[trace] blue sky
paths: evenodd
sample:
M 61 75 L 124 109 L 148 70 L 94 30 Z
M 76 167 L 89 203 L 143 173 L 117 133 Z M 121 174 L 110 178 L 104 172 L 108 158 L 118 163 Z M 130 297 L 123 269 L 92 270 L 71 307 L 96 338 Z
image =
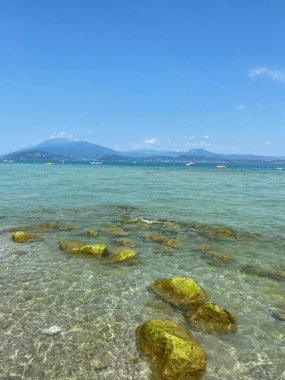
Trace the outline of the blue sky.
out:
M 52 0 L 48 1 L 30 0 L 0 0 L 0 153 L 10 152 L 36 143 L 51 137 L 65 137 L 92 142 L 120 150 L 146 149 L 169 150 L 185 150 L 201 148 L 224 153 L 248 153 L 270 155 L 285 155 L 285 25 L 284 21 L 285 5 L 284 0 L 147 0 L 141 1 L 113 0 Z

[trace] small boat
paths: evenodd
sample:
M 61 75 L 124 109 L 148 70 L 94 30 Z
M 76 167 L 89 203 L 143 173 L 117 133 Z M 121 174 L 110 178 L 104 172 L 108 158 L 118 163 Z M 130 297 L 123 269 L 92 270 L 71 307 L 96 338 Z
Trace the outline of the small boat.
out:
M 51 162 L 46 162 L 45 165 L 46 165 L 50 166 L 54 164 Z
M 226 166 L 224 165 L 218 165 L 215 167 L 221 169 L 222 168 L 226 168 Z
M 98 161 L 90 161 L 89 163 L 92 165 L 99 165 L 103 163 L 99 161 Z
M 191 166 L 195 164 L 191 161 L 187 161 L 189 162 L 186 162 L 186 166 Z
M 275 170 L 283 170 L 283 168 L 281 167 L 276 167 Z

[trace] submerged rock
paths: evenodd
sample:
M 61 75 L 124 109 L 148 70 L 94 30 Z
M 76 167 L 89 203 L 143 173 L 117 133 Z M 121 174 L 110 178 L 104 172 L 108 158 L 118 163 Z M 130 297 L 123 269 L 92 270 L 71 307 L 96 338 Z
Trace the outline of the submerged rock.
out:
M 194 339 L 191 333 L 186 327 L 181 324 L 176 323 L 169 320 L 150 320 L 136 328 L 137 342 L 138 346 L 142 353 L 149 358 L 153 366 L 154 372 L 163 380 L 187 380 L 199 378 L 205 370 L 207 357 L 205 352 L 201 345 Z
M 39 238 L 37 236 L 27 233 L 23 231 L 17 231 L 12 234 L 12 240 L 15 242 L 19 243 L 23 243 L 29 240 L 38 240 Z
M 153 291 L 159 295 L 160 297 L 169 302 L 180 308 L 184 309 L 188 309 L 192 307 L 200 304 L 206 300 L 207 296 L 204 290 L 191 278 L 165 278 L 156 280 L 151 287 Z
M 107 247 L 103 244 L 94 244 L 90 245 L 84 245 L 80 247 L 71 249 L 71 253 L 78 254 L 84 254 L 96 256 L 100 256 L 105 253 L 107 252 Z
M 277 278 L 281 279 L 285 279 L 285 269 L 281 269 L 283 270 L 280 270 L 272 272 L 272 274 L 276 276 Z
M 64 240 L 59 242 L 59 248 L 65 251 L 70 252 L 74 249 L 77 248 L 81 247 L 85 245 L 86 245 L 86 243 L 82 241 L 78 240 Z
M 285 321 L 285 310 L 275 310 L 272 314 L 274 318 L 281 321 Z
M 116 242 L 122 245 L 127 247 L 131 247 L 135 246 L 135 244 L 131 239 L 127 238 L 119 238 L 115 239 Z
M 69 231 L 69 230 L 73 230 L 74 228 L 74 226 L 72 224 L 68 223 L 61 223 L 63 224 L 59 224 L 57 227 L 58 230 Z
M 108 258 L 106 262 L 109 264 L 116 263 L 124 263 L 128 262 L 133 261 L 136 259 L 137 259 L 137 255 L 135 251 L 129 250 L 127 251 L 122 251 L 115 255 Z
M 56 335 L 60 333 L 61 333 L 61 328 L 59 326 L 55 325 L 53 326 L 52 326 L 48 328 L 42 330 L 42 333 L 48 335 L 53 336 L 51 335 Z
M 98 234 L 99 233 L 95 230 L 88 230 L 86 233 L 87 236 L 97 236 Z
M 207 301 L 196 308 L 186 317 L 189 323 L 201 330 L 209 332 L 214 332 L 212 331 L 221 332 L 233 332 L 237 330 L 236 318 L 233 314 L 214 303 L 210 301 Z
M 202 257 L 206 259 L 206 260 L 209 264 L 213 264 L 218 266 L 223 265 L 231 265 L 235 263 L 235 258 L 231 255 L 227 253 L 219 253 L 210 251 L 206 251 L 202 252 L 201 250 Z

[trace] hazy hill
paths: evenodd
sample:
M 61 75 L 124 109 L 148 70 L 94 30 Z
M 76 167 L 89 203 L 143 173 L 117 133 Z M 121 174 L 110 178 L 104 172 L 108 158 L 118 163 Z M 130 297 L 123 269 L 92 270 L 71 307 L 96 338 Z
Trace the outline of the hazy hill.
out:
M 2 156 L 1 159 L 16 160 L 41 159 L 50 160 L 64 159 L 67 160 L 89 160 L 105 158 L 109 160 L 121 160 L 135 158 L 140 160 L 155 161 L 168 159 L 182 162 L 187 160 L 206 161 L 261 161 L 284 160 L 285 157 L 268 157 L 245 154 L 233 155 L 228 155 L 212 152 L 202 149 L 192 149 L 187 152 L 167 151 L 143 150 L 123 152 L 118 152 L 109 148 L 84 141 L 75 141 L 62 138 L 55 138 L 46 140 L 32 148 L 19 151 Z

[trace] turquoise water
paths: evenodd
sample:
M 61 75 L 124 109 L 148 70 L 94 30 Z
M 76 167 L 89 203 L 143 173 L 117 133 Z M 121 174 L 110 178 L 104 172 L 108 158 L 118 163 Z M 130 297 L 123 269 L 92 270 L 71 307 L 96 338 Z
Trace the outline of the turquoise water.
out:
M 203 379 L 285 379 L 284 364 L 285 348 L 284 344 L 285 322 L 277 318 L 278 313 L 285 312 L 285 281 L 277 272 L 285 269 L 285 191 L 285 171 L 274 171 L 275 165 L 232 165 L 222 170 L 210 164 L 198 164 L 191 168 L 180 165 L 101 165 L 75 164 L 53 165 L 13 163 L 0 165 L 0 251 L 1 267 L 0 278 L 1 302 L 0 307 L 1 329 L 0 379 L 96 379 L 100 380 L 151 379 L 150 363 L 137 352 L 135 333 L 135 327 L 149 319 L 169 319 L 186 324 L 182 313 L 157 297 L 148 289 L 155 279 L 166 277 L 191 276 L 203 287 L 211 299 L 237 316 L 238 330 L 232 335 L 209 334 L 190 328 L 207 353 L 207 371 Z M 110 250 L 118 250 L 123 244 L 122 238 L 126 238 L 138 253 L 140 262 L 136 265 L 106 265 L 104 260 L 74 256 L 58 249 L 58 241 L 66 239 L 75 239 L 106 244 Z M 57 228 L 35 232 L 42 240 L 20 244 L 14 243 L 7 228 L 30 226 L 49 220 L 57 221 Z M 61 333 L 47 336 L 42 330 L 59 325 Z M 98 231 L 97 237 L 88 237 L 83 234 L 90 229 Z M 231 261 L 221 261 L 220 254 L 230 255 Z M 222 227 L 231 231 L 230 235 L 218 234 Z M 172 240 L 175 246 L 169 247 L 160 241 Z M 158 241 L 151 240 L 151 235 L 159 235 L 163 238 Z

